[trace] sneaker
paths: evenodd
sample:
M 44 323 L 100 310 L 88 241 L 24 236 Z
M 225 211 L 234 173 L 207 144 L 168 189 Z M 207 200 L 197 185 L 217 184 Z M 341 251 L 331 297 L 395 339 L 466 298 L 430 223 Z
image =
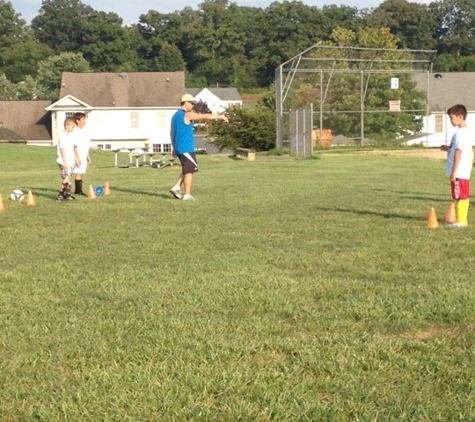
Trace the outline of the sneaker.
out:
M 62 200 L 67 201 L 73 201 L 76 199 L 71 195 L 69 195 L 62 198 L 64 199 Z
M 57 200 L 57 201 L 61 201 L 60 202 L 65 200 L 64 196 L 62 196 L 64 195 L 60 193 L 59 195 L 58 193 Z
M 454 228 L 459 228 L 468 227 L 468 224 L 463 224 L 457 221 L 451 223 L 447 223 L 447 227 Z
M 182 195 L 179 189 L 172 189 L 174 188 L 170 189 L 170 193 L 177 199 L 182 199 Z
M 194 201 L 195 199 L 191 194 L 186 194 L 188 195 L 184 195 L 182 198 L 182 200 L 187 201 Z

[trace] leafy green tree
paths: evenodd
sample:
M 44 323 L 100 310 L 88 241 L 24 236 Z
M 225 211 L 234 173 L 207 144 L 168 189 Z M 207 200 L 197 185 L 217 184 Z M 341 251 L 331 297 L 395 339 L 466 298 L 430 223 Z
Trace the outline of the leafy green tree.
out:
M 5 74 L 1 73 L 0 76 L 0 99 L 8 100 L 17 99 L 17 90 L 16 85 L 9 80 L 6 76 Z
M 475 10 L 472 0 L 443 0 L 441 1 L 433 2 L 428 6 L 436 21 L 436 24 L 433 36 L 438 42 L 438 52 L 442 54 L 451 54 L 459 56 L 466 56 L 475 55 Z
M 265 151 L 275 147 L 276 132 L 275 129 L 275 115 L 273 111 L 260 106 L 253 109 L 248 109 L 237 106 L 234 106 L 225 111 L 229 119 L 229 123 L 224 125 L 213 122 L 210 126 L 208 135 L 208 139 L 220 148 L 235 149 L 239 147 L 249 148 L 258 151 Z
M 240 73 L 236 72 L 240 66 L 235 63 L 244 64 L 245 39 L 245 32 L 239 30 L 240 26 L 238 22 L 239 15 L 239 8 L 233 4 L 229 5 L 228 0 L 206 0 L 200 4 L 201 20 L 198 27 L 194 27 L 197 36 L 190 40 L 194 53 L 195 61 L 200 64 L 191 70 L 199 76 L 206 76 L 209 85 L 219 83 L 228 85 L 235 81 L 239 83 Z
M 37 79 L 38 98 L 43 99 L 58 100 L 61 82 L 62 73 L 63 71 L 76 72 L 89 72 L 90 68 L 89 64 L 80 53 L 63 53 L 51 57 L 44 61 L 40 62 Z
M 398 44 L 398 48 L 424 50 L 436 48 L 436 41 L 433 39 L 432 34 L 436 26 L 436 22 L 427 5 L 409 2 L 406 0 L 386 0 L 377 7 L 366 19 L 366 24 L 371 27 L 378 28 L 389 28 L 392 34 L 399 39 Z
M 441 54 L 436 57 L 434 61 L 434 72 L 464 72 L 475 71 L 475 55 L 469 56 L 460 56 L 449 54 Z
M 145 15 L 141 15 L 139 22 L 135 27 L 142 40 L 135 44 L 141 69 L 150 70 L 155 70 L 169 67 L 164 61 L 169 55 L 173 62 L 172 68 L 178 70 L 182 70 L 180 61 L 186 64 L 184 57 L 186 51 L 185 44 L 182 40 L 190 30 L 191 26 L 185 27 L 185 19 L 177 12 L 169 14 L 164 14 L 154 11 L 150 11 Z M 193 16 L 197 11 L 192 11 Z
M 13 8 L 12 4 L 8 1 L 0 0 L 0 44 L 2 48 L 7 48 L 26 36 L 28 29 L 25 22 Z
M 182 56 L 180 51 L 175 45 L 164 42 L 161 47 L 160 52 L 158 56 L 154 61 L 154 66 L 156 71 L 164 72 L 181 71 L 185 70 L 185 63 Z
M 87 24 L 87 20 L 91 17 L 94 9 L 84 4 L 79 0 L 42 0 L 42 5 L 37 16 L 32 21 L 31 26 L 38 40 L 47 45 L 57 53 L 66 52 L 76 52 L 80 49 L 83 30 L 83 26 Z
M 315 7 L 310 7 L 299 1 L 285 1 L 281 3 L 275 2 L 259 14 L 255 22 L 255 29 L 259 28 L 253 39 L 253 48 L 250 52 L 250 57 L 256 65 L 257 80 L 260 86 L 267 86 L 274 81 L 275 69 L 283 62 L 295 56 L 305 49 L 324 39 L 327 35 L 324 31 L 325 17 L 321 10 Z
M 0 72 L 4 73 L 11 82 L 15 83 L 21 80 L 28 74 L 35 75 L 37 70 L 37 63 L 53 53 L 50 49 L 36 41 L 32 32 L 23 19 L 14 10 L 11 3 L 0 0 Z
M 27 75 L 24 80 L 17 84 L 17 98 L 20 100 L 32 100 L 38 98 L 38 85 L 36 79 L 29 75 Z
M 8 47 L 2 50 L 2 54 L 3 64 L 2 69 L 11 81 L 15 83 L 22 81 L 27 75 L 36 76 L 39 62 L 46 59 L 53 54 L 52 50 L 46 45 L 38 43 L 31 35 Z
M 359 10 L 356 8 L 343 5 L 340 6 L 334 5 L 323 6 L 322 11 L 324 18 L 324 30 L 326 34 L 330 34 L 334 28 L 340 27 L 356 31 L 360 29 L 364 26 L 364 21 Z
M 122 26 L 122 19 L 115 13 L 108 13 L 95 11 L 90 14 L 88 19 L 83 21 L 81 28 L 80 45 L 79 50 L 95 71 L 111 71 L 124 70 L 124 64 L 129 63 L 137 62 L 137 54 L 132 47 L 129 36 L 131 32 Z

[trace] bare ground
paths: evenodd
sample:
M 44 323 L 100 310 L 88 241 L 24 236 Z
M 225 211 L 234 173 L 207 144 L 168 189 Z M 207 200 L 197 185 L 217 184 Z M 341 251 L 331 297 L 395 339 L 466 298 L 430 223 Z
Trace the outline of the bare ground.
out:
M 433 148 L 428 149 L 421 149 L 399 150 L 377 150 L 367 151 L 355 152 L 355 154 L 372 155 L 388 155 L 401 156 L 420 157 L 424 157 L 432 159 L 447 159 L 447 153 L 439 149 Z

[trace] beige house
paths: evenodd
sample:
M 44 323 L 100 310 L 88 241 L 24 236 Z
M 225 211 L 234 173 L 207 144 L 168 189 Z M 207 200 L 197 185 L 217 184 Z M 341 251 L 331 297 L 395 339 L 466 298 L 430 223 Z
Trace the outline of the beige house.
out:
M 169 131 L 171 119 L 180 104 L 180 98 L 185 91 L 185 79 L 184 72 L 79 73 L 63 72 L 60 94 L 60 99 L 45 108 L 51 115 L 51 126 L 52 136 L 51 145 L 57 145 L 60 132 L 65 118 L 77 112 L 85 112 L 88 116 L 86 129 L 91 139 L 91 146 L 101 149 L 112 150 L 123 148 L 138 148 L 153 152 L 169 152 L 171 148 Z

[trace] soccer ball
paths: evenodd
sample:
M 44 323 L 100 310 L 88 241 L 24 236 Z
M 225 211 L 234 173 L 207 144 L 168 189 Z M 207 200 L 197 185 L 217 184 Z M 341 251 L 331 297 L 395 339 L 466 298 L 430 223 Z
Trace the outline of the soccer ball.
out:
M 96 195 L 97 196 L 102 196 L 104 194 L 104 190 L 102 186 L 97 186 L 97 188 L 96 186 L 94 190 Z
M 17 190 L 13 190 L 10 195 L 10 199 L 16 201 L 23 201 L 25 197 L 25 196 L 22 190 L 16 189 Z

